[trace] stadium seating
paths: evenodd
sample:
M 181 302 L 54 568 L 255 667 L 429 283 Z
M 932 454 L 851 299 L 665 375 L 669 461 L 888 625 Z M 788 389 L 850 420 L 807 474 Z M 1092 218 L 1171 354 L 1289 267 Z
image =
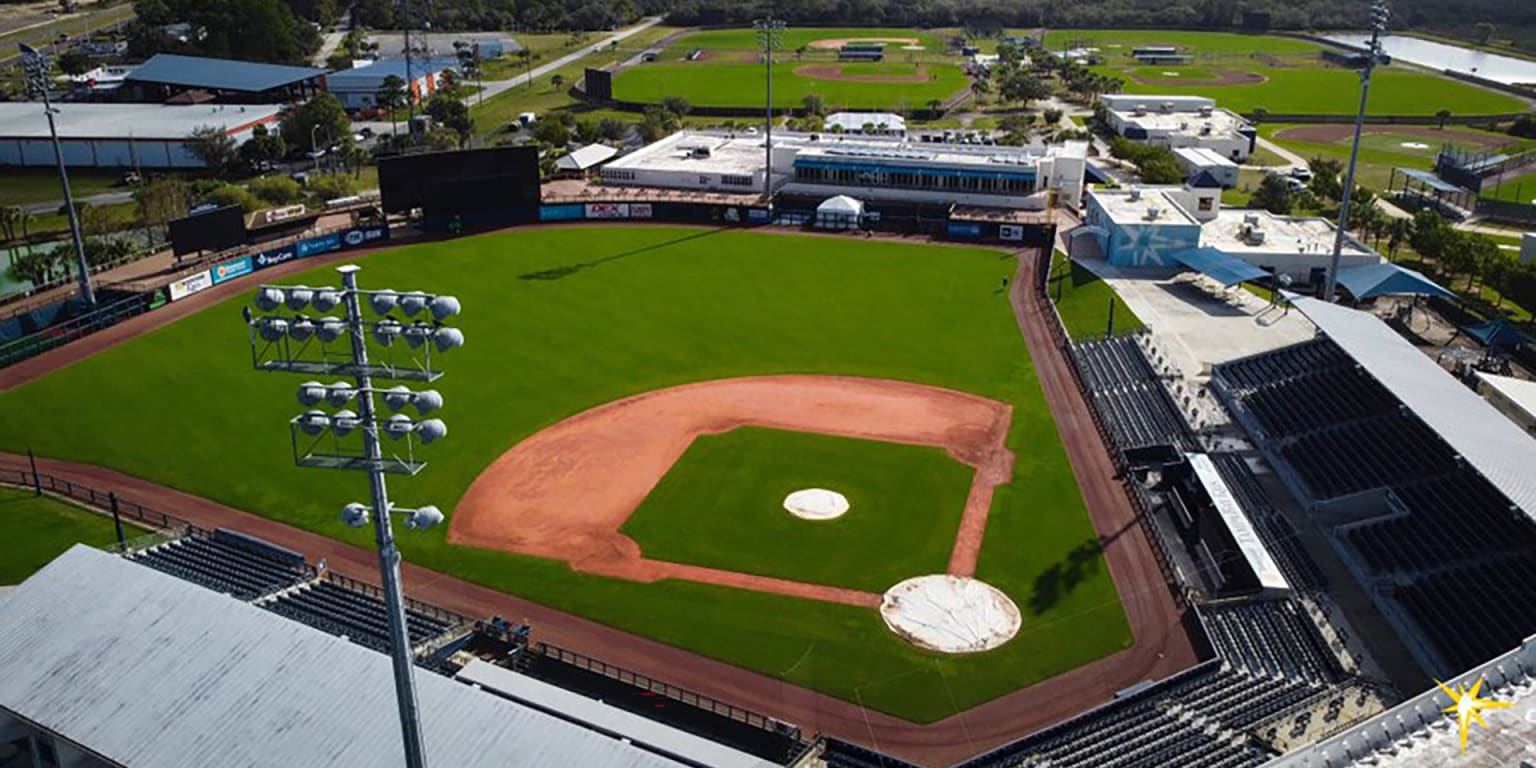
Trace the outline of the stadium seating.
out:
M 300 559 L 297 564 L 281 550 L 263 551 L 263 547 L 253 539 L 197 533 L 127 555 L 128 559 L 243 600 L 249 600 L 296 584 L 312 575 Z
M 1294 601 L 1275 600 L 1238 604 L 1205 606 L 1200 611 L 1212 642 L 1221 656 L 1236 667 L 1252 674 L 1325 683 L 1335 681 L 1340 671 L 1337 662 L 1326 649 L 1314 623 Z
M 1242 457 L 1234 454 L 1210 454 L 1211 458 L 1217 470 L 1250 520 L 1269 551 L 1275 558 L 1294 588 L 1305 591 L 1319 591 L 1327 588 L 1327 580 L 1318 565 L 1299 543 L 1295 529 L 1282 515 L 1273 509 L 1253 472 Z
M 1155 445 L 1171 445 L 1182 450 L 1196 450 L 1198 445 L 1180 410 L 1160 380 L 1134 336 L 1122 336 L 1075 344 L 1071 348 L 1071 354 L 1083 385 L 1100 417 L 1111 431 L 1115 443 L 1122 450 Z
M 266 609 L 332 634 L 345 637 L 359 644 L 384 652 L 388 652 L 389 640 L 385 606 L 377 596 L 348 589 L 328 579 L 294 589 L 262 605 Z M 442 634 L 452 627 L 450 623 L 407 608 L 407 627 L 413 647 Z
M 914 765 L 882 754 L 855 744 L 834 738 L 829 737 L 825 739 L 822 760 L 828 768 L 917 768 Z

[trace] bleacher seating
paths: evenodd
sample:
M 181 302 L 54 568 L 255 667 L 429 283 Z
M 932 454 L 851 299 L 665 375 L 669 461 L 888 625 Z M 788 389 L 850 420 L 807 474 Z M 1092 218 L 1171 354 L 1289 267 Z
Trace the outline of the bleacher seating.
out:
M 389 635 L 384 604 L 377 596 L 349 589 L 328 579 L 295 588 L 262 605 L 268 610 L 382 652 L 388 652 Z M 407 626 L 412 646 L 441 635 L 451 627 L 450 623 L 407 607 Z
M 1212 381 L 1237 413 L 1247 415 L 1270 451 L 1316 501 L 1382 488 L 1389 502 L 1378 515 L 1341 524 L 1334 531 L 1354 556 L 1349 559 L 1367 578 L 1385 577 L 1393 587 L 1371 592 L 1395 614 L 1412 622 L 1444 666 L 1430 672 L 1447 675 L 1497 655 L 1536 631 L 1536 599 L 1519 586 L 1536 578 L 1536 526 L 1479 473 L 1463 464 L 1455 451 L 1421 420 L 1409 412 L 1330 341 L 1323 338 L 1217 366 Z
M 1236 667 L 1252 674 L 1325 683 L 1335 680 L 1340 671 L 1336 660 L 1326 649 L 1315 625 L 1300 606 L 1291 600 L 1274 600 L 1228 605 L 1213 605 L 1202 608 L 1201 612 L 1211 640 L 1221 657 Z
M 1134 336 L 1122 336 L 1074 344 L 1071 353 L 1085 389 L 1092 399 L 1093 406 L 1109 429 L 1119 450 L 1158 445 L 1171 445 L 1181 450 L 1196 450 L 1198 445 L 1181 412 L 1152 367 Z
M 127 555 L 128 559 L 243 600 L 251 600 L 265 594 L 291 586 L 311 576 L 301 557 L 296 564 L 287 551 L 277 548 L 264 548 L 260 541 L 246 537 L 237 538 L 216 533 L 212 535 L 196 533 Z
M 822 759 L 828 768 L 917 768 L 912 764 L 839 739 L 829 737 L 825 739 Z

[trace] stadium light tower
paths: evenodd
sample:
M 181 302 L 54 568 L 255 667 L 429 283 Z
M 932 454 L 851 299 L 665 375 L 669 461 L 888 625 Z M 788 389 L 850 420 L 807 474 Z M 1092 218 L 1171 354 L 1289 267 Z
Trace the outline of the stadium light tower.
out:
M 244 316 L 250 334 L 253 367 L 263 371 L 352 376 L 354 383 L 307 381 L 298 387 L 298 400 L 307 410 L 290 420 L 295 464 L 304 467 L 367 471 L 373 503 L 349 503 L 342 508 L 341 521 L 353 528 L 373 524 L 381 574 L 402 737 L 407 768 L 425 768 L 426 764 L 413 672 L 413 661 L 400 578 L 400 556 L 392 534 L 391 516 L 399 515 L 409 529 L 425 529 L 441 523 L 444 515 L 437 507 L 396 508 L 388 498 L 385 474 L 415 475 L 427 465 L 415 456 L 415 443 L 430 444 L 447 436 L 447 425 L 435 418 L 415 421 L 399 411 L 411 405 L 421 417 L 442 407 L 443 399 L 436 390 L 413 391 L 404 384 L 375 390 L 374 378 L 430 382 L 443 375 L 432 366 L 432 349 L 443 352 L 463 345 L 463 332 L 442 323 L 460 312 L 458 299 L 415 291 L 361 290 L 357 283 L 358 265 L 342 265 L 343 289 L 262 285 L 254 300 L 260 317 L 245 307 Z M 369 362 L 368 337 L 386 350 L 383 363 Z M 403 445 L 403 454 L 392 449 L 385 457 L 380 435 Z M 376 409 L 375 394 L 396 414 L 381 420 Z M 365 321 L 362 308 L 364 300 L 379 320 Z M 397 364 L 395 353 L 403 340 L 406 360 Z M 356 432 L 362 437 L 360 450 L 347 439 Z M 329 413 L 315 407 L 323 403 L 342 410 Z M 326 314 L 340 306 L 344 319 Z M 358 412 L 343 408 L 355 402 Z M 397 310 L 405 320 L 390 316 Z M 306 309 L 325 316 L 311 317 Z
M 1376 66 L 1390 62 L 1390 58 L 1385 54 L 1381 37 L 1386 33 L 1391 11 L 1384 0 L 1377 0 L 1372 4 L 1371 17 L 1372 36 L 1367 45 L 1367 51 L 1356 58 L 1360 68 L 1361 98 L 1354 126 L 1353 140 L 1341 198 L 1338 225 L 1329 266 L 1325 282 L 1324 300 L 1330 302 L 1334 300 L 1343 247 L 1346 236 L 1346 229 L 1357 164 L 1363 125 L 1372 72 Z
M 54 117 L 58 110 L 50 105 L 50 61 L 40 52 L 27 44 L 19 44 L 23 72 L 29 94 L 41 98 L 48 125 L 62 189 L 65 209 L 70 228 L 78 275 L 80 295 L 88 310 L 94 309 L 96 303 L 84 250 L 82 237 Z
M 771 12 L 767 17 L 754 21 L 753 26 L 759 45 L 765 55 L 766 92 L 765 107 L 766 119 L 765 142 L 765 171 L 764 194 L 765 201 L 771 208 L 772 182 L 772 131 L 774 119 L 772 101 L 773 97 L 772 81 L 773 52 L 781 45 L 786 25 L 784 21 L 772 18 Z

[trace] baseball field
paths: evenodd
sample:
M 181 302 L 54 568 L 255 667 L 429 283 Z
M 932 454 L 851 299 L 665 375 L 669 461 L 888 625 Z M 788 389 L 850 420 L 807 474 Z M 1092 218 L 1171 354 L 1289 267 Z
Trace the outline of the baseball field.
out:
M 1305 40 L 1274 36 L 1162 30 L 1058 30 L 1047 34 L 1046 43 L 1052 52 L 1081 47 L 1095 50 L 1101 60 L 1095 71 L 1124 80 L 1123 93 L 1198 95 L 1216 99 L 1219 105 L 1245 114 L 1262 108 L 1276 114 L 1353 114 L 1359 103 L 1358 77 L 1353 71 L 1330 65 L 1320 59 L 1321 46 Z M 1455 115 L 1497 114 L 1525 111 L 1529 106 L 1522 99 L 1409 67 L 1394 65 L 1379 69 L 1373 78 L 1368 110 L 1371 114 L 1432 115 L 1444 108 Z M 1138 46 L 1173 46 L 1190 61 L 1146 66 L 1130 56 Z
M 1001 279 L 1014 273 L 1015 261 L 991 250 L 696 228 L 604 226 L 538 229 L 409 246 L 360 258 L 363 285 L 453 293 L 463 300 L 466 346 L 444 358 L 447 440 L 428 448 L 431 467 L 390 487 L 397 504 L 436 504 L 451 512 L 448 526 L 401 534 L 402 553 L 413 562 L 917 722 L 937 720 L 1130 646 L 1131 631 Z M 364 478 L 293 468 L 286 420 L 298 412 L 295 377 L 253 372 L 238 300 L 227 301 L 0 394 L 0 447 L 110 467 L 363 547 L 372 536 L 337 521 L 340 505 L 366 496 Z M 889 632 L 867 599 L 902 578 L 960 570 L 1003 590 L 1019 607 L 1023 626 L 1011 642 L 985 653 L 949 655 L 922 650 Z M 837 487 L 851 502 L 847 515 L 832 521 L 796 520 L 780 506 L 787 489 Z M 284 280 L 310 286 L 336 283 L 329 267 Z
M 774 106 L 799 107 L 806 95 L 817 94 L 828 107 L 873 110 L 924 108 L 930 100 L 948 101 L 969 85 L 959 56 L 945 54 L 942 40 L 926 32 L 898 29 L 793 28 L 785 30 L 774 60 Z M 762 107 L 766 76 L 753 29 L 731 29 L 702 31 L 680 37 L 661 50 L 655 62 L 635 63 L 619 71 L 614 78 L 614 97 L 627 101 L 658 103 L 668 97 L 681 97 L 697 107 Z M 883 62 L 838 61 L 837 50 L 844 43 L 880 43 L 886 49 Z

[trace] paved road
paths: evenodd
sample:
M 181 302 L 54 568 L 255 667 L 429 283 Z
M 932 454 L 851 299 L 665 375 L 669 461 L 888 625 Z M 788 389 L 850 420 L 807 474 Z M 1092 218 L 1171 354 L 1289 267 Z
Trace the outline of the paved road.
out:
M 615 33 L 601 42 L 581 49 L 533 69 L 529 72 L 506 80 L 483 82 L 483 92 L 472 97 L 477 101 L 481 98 L 490 99 L 514 87 L 527 84 L 570 63 L 578 60 L 662 22 L 661 17 L 651 17 L 645 19 L 640 23 Z
M 1302 167 L 1304 168 L 1309 166 L 1306 159 L 1295 153 L 1264 137 L 1260 136 L 1256 138 L 1257 145 L 1274 153 L 1280 156 L 1291 166 Z

